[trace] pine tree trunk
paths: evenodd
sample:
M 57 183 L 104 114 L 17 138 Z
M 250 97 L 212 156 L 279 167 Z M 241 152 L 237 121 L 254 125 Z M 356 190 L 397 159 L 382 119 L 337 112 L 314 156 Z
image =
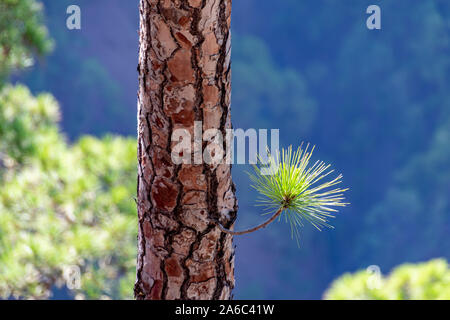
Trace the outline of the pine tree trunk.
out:
M 172 132 L 183 127 L 193 134 L 195 121 L 203 122 L 203 132 L 214 127 L 224 134 L 231 127 L 230 112 L 230 76 L 230 34 L 231 0 L 141 0 L 140 7 L 141 24 L 140 29 L 138 116 L 138 158 L 139 162 L 138 193 L 139 237 L 135 295 L 136 299 L 231 299 L 234 283 L 234 253 L 231 235 L 222 232 L 212 220 L 219 220 L 225 227 L 232 228 L 237 212 L 235 190 L 231 177 L 231 164 L 175 164 L 171 156 L 173 145 Z M 207 148 L 207 143 L 203 142 L 202 149 Z

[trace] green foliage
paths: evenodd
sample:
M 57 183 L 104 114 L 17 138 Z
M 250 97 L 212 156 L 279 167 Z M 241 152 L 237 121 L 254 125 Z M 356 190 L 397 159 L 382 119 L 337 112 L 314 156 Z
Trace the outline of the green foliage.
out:
M 53 43 L 49 40 L 47 28 L 42 24 L 42 4 L 34 0 L 2 0 L 0 3 L 0 83 L 12 70 L 32 66 L 34 54 L 42 55 L 50 51 Z
M 51 95 L 45 94 L 40 95 L 34 98 L 26 87 L 20 86 L 13 87 L 8 85 L 0 93 L 0 154 L 3 154 L 16 163 L 23 163 L 24 159 L 28 158 L 32 158 L 40 152 L 42 140 L 47 139 L 55 140 L 57 133 L 56 123 L 59 118 L 59 110 L 56 102 Z
M 361 271 L 354 274 L 345 274 L 334 282 L 325 294 L 325 299 L 336 300 L 354 300 L 359 299 L 370 300 L 374 299 L 379 300 L 446 300 L 450 299 L 450 268 L 445 259 L 437 259 L 429 262 L 416 264 L 405 264 L 395 268 L 389 276 L 380 278 L 380 282 L 378 286 L 369 285 L 373 279 L 374 275 L 365 271 Z
M 0 183 L 0 297 L 44 298 L 50 295 L 53 287 L 66 285 L 65 270 L 76 265 L 81 271 L 81 287 L 71 293 L 78 298 L 131 298 L 135 271 L 136 210 L 133 198 L 135 191 L 136 161 L 135 140 L 109 136 L 100 140 L 92 137 L 84 137 L 71 147 L 66 143 L 57 126 L 58 106 L 50 95 L 41 95 L 35 98 L 23 86 L 5 88 L 0 94 L 0 148 L 1 152 Z
M 335 179 L 327 182 L 321 181 L 333 172 L 333 170 L 327 170 L 331 167 L 320 160 L 309 166 L 314 147 L 309 151 L 309 144 L 304 150 L 301 145 L 296 151 L 292 151 L 292 146 L 278 154 L 268 156 L 268 174 L 264 174 L 259 167 L 254 166 L 254 174 L 250 174 L 253 186 L 263 197 L 258 202 L 271 213 L 282 210 L 285 219 L 291 226 L 292 237 L 299 241 L 299 227 L 303 226 L 304 219 L 309 222 L 320 231 L 322 227 L 332 227 L 327 223 L 329 218 L 334 217 L 333 213 L 338 211 L 332 207 L 343 207 L 347 205 L 344 201 L 343 193 L 349 189 L 329 189 L 342 182 L 342 175 L 338 175 Z

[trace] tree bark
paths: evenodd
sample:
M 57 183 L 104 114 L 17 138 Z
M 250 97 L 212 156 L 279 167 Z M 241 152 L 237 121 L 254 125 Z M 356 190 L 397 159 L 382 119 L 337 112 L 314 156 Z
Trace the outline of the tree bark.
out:
M 227 228 L 232 228 L 237 215 L 237 204 L 234 185 L 231 178 L 231 165 L 224 163 L 210 165 L 206 164 L 174 164 L 171 155 L 173 146 L 172 133 L 175 129 L 186 128 L 194 137 L 194 121 L 202 121 L 204 131 L 211 128 L 218 129 L 225 137 L 226 129 L 231 128 L 230 111 L 231 83 L 230 57 L 231 41 L 230 31 L 231 9 L 231 0 L 140 0 L 140 31 L 138 117 L 138 211 L 139 225 L 137 271 L 135 294 L 136 299 L 231 299 L 234 286 L 234 255 L 232 235 L 222 232 L 214 221 L 218 221 Z M 203 142 L 202 151 L 209 145 Z

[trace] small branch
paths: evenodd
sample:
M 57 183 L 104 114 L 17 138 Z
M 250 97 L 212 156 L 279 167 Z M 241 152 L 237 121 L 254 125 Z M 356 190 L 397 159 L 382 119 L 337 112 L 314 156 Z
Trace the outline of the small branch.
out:
M 255 232 L 256 231 L 262 229 L 266 227 L 274 221 L 275 221 L 278 216 L 284 211 L 284 208 L 280 208 L 272 217 L 265 222 L 260 225 L 257 226 L 246 230 L 237 232 L 238 231 L 232 231 L 225 228 L 219 223 L 221 222 L 217 222 L 217 225 L 222 232 L 232 235 L 243 235 Z

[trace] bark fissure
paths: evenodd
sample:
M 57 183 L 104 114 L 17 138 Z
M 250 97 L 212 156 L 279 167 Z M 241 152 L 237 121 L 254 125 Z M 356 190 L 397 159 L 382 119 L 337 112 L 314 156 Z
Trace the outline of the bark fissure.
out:
M 203 237 L 210 232 L 214 227 L 211 225 L 203 232 L 198 233 L 197 238 L 196 236 L 195 242 L 192 243 L 189 249 L 189 253 L 183 261 L 182 265 L 185 273 L 185 278 L 181 287 L 181 299 L 188 299 L 188 288 L 190 284 L 190 271 L 187 265 L 187 262 L 192 259 L 193 259 L 193 255 L 195 250 L 198 249 L 200 243 Z M 197 283 L 206 282 L 206 281 L 207 280 L 199 282 Z

